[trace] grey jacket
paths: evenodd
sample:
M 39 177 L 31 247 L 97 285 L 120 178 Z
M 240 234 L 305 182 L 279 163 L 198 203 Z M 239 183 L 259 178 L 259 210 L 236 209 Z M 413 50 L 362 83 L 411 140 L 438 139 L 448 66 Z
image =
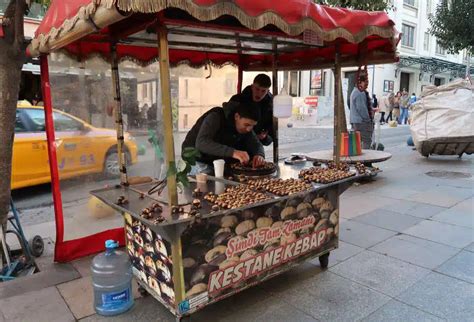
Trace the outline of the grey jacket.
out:
M 371 119 L 368 113 L 368 105 L 366 93 L 363 91 L 361 91 L 355 86 L 350 96 L 350 124 L 357 123 L 371 123 Z

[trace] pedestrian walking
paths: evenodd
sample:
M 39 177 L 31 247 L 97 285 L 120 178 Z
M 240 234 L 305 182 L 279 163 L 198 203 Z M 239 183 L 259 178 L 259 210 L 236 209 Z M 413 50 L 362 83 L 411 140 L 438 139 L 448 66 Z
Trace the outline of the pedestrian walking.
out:
M 380 117 L 380 121 L 379 121 L 381 125 L 385 124 L 386 120 L 385 119 L 385 115 L 387 112 L 388 108 L 387 108 L 389 103 L 388 100 L 388 94 L 385 94 L 380 101 L 378 108 L 379 108 Z M 388 115 L 387 118 L 388 120 Z
M 371 114 L 372 107 L 370 104 L 370 98 L 367 93 L 366 90 L 368 86 L 368 81 L 366 75 L 362 75 L 358 78 L 357 85 L 353 90 L 350 96 L 350 120 L 353 129 L 361 133 L 362 149 L 370 149 L 372 141 L 373 125 Z
M 386 118 L 386 123 L 393 120 L 392 114 L 393 116 L 394 102 L 394 98 L 395 96 L 393 92 L 389 92 L 387 96 L 387 106 L 388 115 Z
M 406 89 L 403 89 L 402 95 L 400 99 L 400 116 L 398 124 L 407 124 L 408 118 L 408 108 L 409 100 L 410 98 Z
M 400 115 L 400 107 L 401 91 L 398 91 L 396 95 L 394 97 L 394 101 L 393 116 L 397 122 L 398 123 Z

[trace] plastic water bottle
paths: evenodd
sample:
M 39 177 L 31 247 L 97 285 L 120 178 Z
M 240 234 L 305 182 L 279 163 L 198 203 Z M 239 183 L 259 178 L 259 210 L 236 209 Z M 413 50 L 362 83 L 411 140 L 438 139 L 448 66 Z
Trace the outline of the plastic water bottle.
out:
M 94 257 L 91 265 L 92 277 L 94 292 L 94 306 L 97 313 L 101 315 L 116 315 L 125 312 L 133 306 L 133 298 L 131 286 L 132 275 L 131 266 L 128 255 L 121 251 L 117 250 L 118 242 L 108 239 L 105 243 L 106 251 Z

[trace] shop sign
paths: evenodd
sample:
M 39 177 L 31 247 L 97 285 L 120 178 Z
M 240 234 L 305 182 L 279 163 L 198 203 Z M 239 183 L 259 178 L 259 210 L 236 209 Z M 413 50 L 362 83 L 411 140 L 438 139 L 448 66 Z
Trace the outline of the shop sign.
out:
M 227 288 L 240 283 L 252 277 L 277 267 L 298 257 L 317 249 L 325 243 L 328 237 L 328 228 L 324 228 L 311 234 L 284 245 L 259 254 L 254 257 L 251 257 L 232 266 L 212 272 L 209 278 L 208 287 L 208 291 L 210 294 L 221 291 Z M 292 233 L 287 234 L 283 228 L 279 233 L 288 236 Z M 266 239 L 265 234 L 257 234 L 263 238 L 259 241 Z M 231 250 L 225 254 L 232 254 Z
M 318 96 L 306 96 L 304 100 L 305 105 L 307 105 L 311 107 L 316 108 L 318 105 Z

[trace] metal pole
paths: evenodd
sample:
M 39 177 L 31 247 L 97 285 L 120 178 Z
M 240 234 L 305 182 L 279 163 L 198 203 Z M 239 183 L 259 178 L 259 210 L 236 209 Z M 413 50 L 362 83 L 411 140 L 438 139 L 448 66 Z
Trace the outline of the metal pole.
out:
M 114 92 L 115 110 L 114 108 L 115 114 L 116 131 L 117 139 L 117 148 L 119 167 L 121 184 L 128 184 L 125 155 L 124 152 L 124 134 L 123 127 L 122 110 L 120 88 L 120 81 L 118 67 L 118 62 L 116 50 L 116 45 L 112 43 L 111 48 L 111 54 L 112 58 L 111 65 L 111 72 Z
M 470 78 L 470 53 L 468 50 L 467 54 L 467 58 L 466 69 L 465 78 L 469 80 Z
M 51 92 L 51 87 L 49 77 L 48 58 L 44 54 L 40 58 L 41 82 L 44 107 L 46 131 L 49 165 L 51 176 L 52 191 L 54 206 L 56 230 L 55 255 L 55 261 L 58 261 L 58 247 L 64 242 L 64 224 L 62 200 L 59 177 L 55 139 Z
M 335 78 L 334 101 L 334 123 L 333 146 L 333 160 L 338 164 L 340 161 L 340 135 L 341 137 L 340 128 L 340 116 L 339 118 L 340 110 L 339 106 L 340 104 L 340 96 L 341 92 L 340 91 L 341 74 L 340 57 L 339 48 L 336 44 L 335 55 L 335 63 L 334 74 Z
M 273 39 L 273 43 L 272 47 L 273 51 L 272 72 L 272 89 L 273 95 L 278 95 L 278 80 L 277 57 L 277 48 L 276 39 Z M 279 160 L 279 153 L 278 122 L 278 118 L 273 117 L 273 161 L 276 165 Z
M 171 101 L 170 84 L 169 55 L 168 42 L 167 35 L 168 33 L 165 27 L 158 27 L 159 47 L 160 80 L 161 85 L 162 103 L 165 149 L 165 161 L 168 168 L 176 167 L 175 162 L 175 156 L 173 134 L 173 125 Z M 176 177 L 174 174 L 167 177 L 168 198 L 170 207 L 178 204 L 177 192 Z

